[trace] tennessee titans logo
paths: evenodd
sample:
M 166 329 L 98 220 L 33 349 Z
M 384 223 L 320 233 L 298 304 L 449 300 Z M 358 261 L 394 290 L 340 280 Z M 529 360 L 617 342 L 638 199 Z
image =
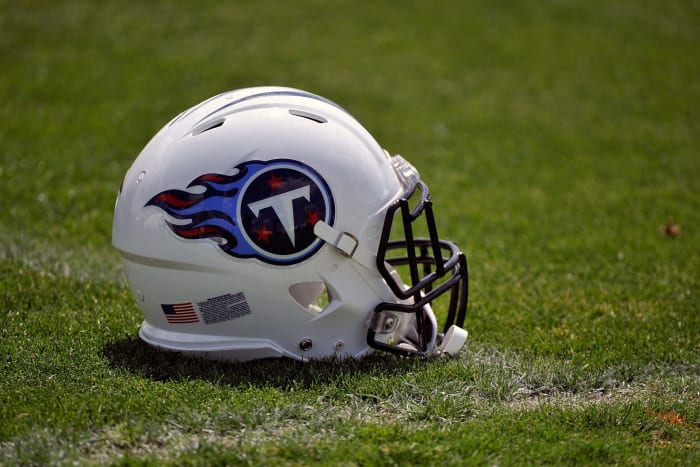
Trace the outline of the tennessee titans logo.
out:
M 330 190 L 321 176 L 310 167 L 297 161 L 282 159 L 267 161 L 249 161 L 236 166 L 237 172 L 232 175 L 209 173 L 198 176 L 187 185 L 190 191 L 171 189 L 159 193 L 149 200 L 145 206 L 158 206 L 174 220 L 164 220 L 176 235 L 184 239 L 206 239 L 216 243 L 222 251 L 232 256 L 242 258 L 257 258 L 270 264 L 287 265 L 299 262 L 309 257 L 319 249 L 323 242 L 313 234 L 314 224 L 320 220 L 332 225 L 334 218 L 334 203 Z

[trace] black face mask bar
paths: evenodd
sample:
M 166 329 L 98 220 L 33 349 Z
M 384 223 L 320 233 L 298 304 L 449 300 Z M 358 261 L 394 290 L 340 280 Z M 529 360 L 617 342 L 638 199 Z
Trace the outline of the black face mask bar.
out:
M 424 355 L 431 350 L 426 348 L 433 331 L 423 307 L 449 291 L 450 297 L 446 321 L 437 343 L 452 325 L 463 327 L 468 300 L 468 271 L 466 257 L 455 243 L 439 239 L 432 210 L 432 203 L 427 185 L 419 180 L 414 187 L 389 207 L 385 218 L 377 256 L 377 266 L 380 273 L 397 298 L 405 303 L 382 302 L 376 306 L 367 337 L 368 344 L 374 348 L 406 356 L 419 354 Z M 420 350 L 416 351 L 377 340 L 376 336 L 381 327 L 381 317 L 385 312 L 414 313 L 416 317 L 416 324 Z M 405 239 L 390 241 L 391 228 L 397 211 L 401 214 Z M 421 215 L 425 215 L 429 238 L 414 238 L 413 224 Z M 410 286 L 399 283 L 391 271 L 398 266 L 408 267 L 410 274 Z M 414 208 L 410 208 L 409 201 L 420 190 L 420 199 Z M 399 256 L 390 255 L 399 251 Z

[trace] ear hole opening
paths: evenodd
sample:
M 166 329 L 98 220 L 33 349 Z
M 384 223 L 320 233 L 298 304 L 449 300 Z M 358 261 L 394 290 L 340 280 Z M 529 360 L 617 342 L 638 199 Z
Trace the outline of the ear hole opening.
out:
M 305 282 L 291 285 L 289 289 L 289 293 L 295 301 L 309 312 L 317 315 L 321 313 L 325 310 L 332 300 L 330 292 L 324 282 Z

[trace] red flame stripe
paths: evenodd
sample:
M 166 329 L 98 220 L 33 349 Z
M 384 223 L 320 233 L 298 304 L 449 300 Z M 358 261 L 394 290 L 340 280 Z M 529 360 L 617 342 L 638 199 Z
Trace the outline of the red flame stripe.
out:
M 168 205 L 177 208 L 186 208 L 191 206 L 195 204 L 201 200 L 201 196 L 198 196 L 187 199 L 183 199 L 173 195 L 173 194 L 167 192 L 163 192 L 156 196 L 155 199 Z
M 206 174 L 202 175 L 194 180 L 190 185 L 191 185 L 197 182 L 208 181 L 221 183 L 226 182 L 229 177 L 227 177 L 221 174 L 209 173 L 211 174 Z
M 200 238 L 206 236 L 210 234 L 220 234 L 222 230 L 218 227 L 214 226 L 203 226 L 198 228 L 190 229 L 183 229 L 177 228 L 176 233 L 181 236 L 187 238 Z

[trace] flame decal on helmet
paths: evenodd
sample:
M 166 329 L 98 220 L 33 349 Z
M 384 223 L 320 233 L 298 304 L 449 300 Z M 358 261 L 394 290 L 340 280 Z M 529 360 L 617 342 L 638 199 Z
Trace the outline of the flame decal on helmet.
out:
M 152 198 L 145 206 L 153 205 L 160 208 L 173 218 L 190 220 L 185 224 L 177 224 L 166 220 L 167 224 L 175 234 L 185 239 L 220 238 L 223 242 L 218 245 L 223 251 L 228 252 L 234 249 L 239 242 L 234 233 L 236 229 L 234 219 L 223 209 L 228 205 L 227 200 L 234 200 L 239 191 L 241 182 L 248 171 L 246 166 L 239 167 L 239 172 L 231 176 L 214 173 L 204 174 L 194 179 L 188 184 L 188 188 L 200 186 L 205 188 L 202 193 L 192 193 L 187 191 L 175 189 L 163 191 Z
M 237 166 L 235 175 L 209 173 L 198 176 L 188 184 L 187 188 L 196 188 L 194 192 L 177 189 L 171 189 L 160 192 L 150 199 L 144 207 L 155 206 L 161 209 L 171 218 L 188 222 L 164 220 L 172 232 L 184 239 L 211 239 L 224 252 L 235 257 L 246 258 L 255 257 L 271 264 L 291 264 L 301 261 L 317 251 L 322 243 L 313 234 L 313 224 L 320 219 L 330 224 L 333 220 L 333 201 L 325 181 L 311 168 L 299 162 L 285 159 L 278 159 L 266 162 L 249 161 Z

